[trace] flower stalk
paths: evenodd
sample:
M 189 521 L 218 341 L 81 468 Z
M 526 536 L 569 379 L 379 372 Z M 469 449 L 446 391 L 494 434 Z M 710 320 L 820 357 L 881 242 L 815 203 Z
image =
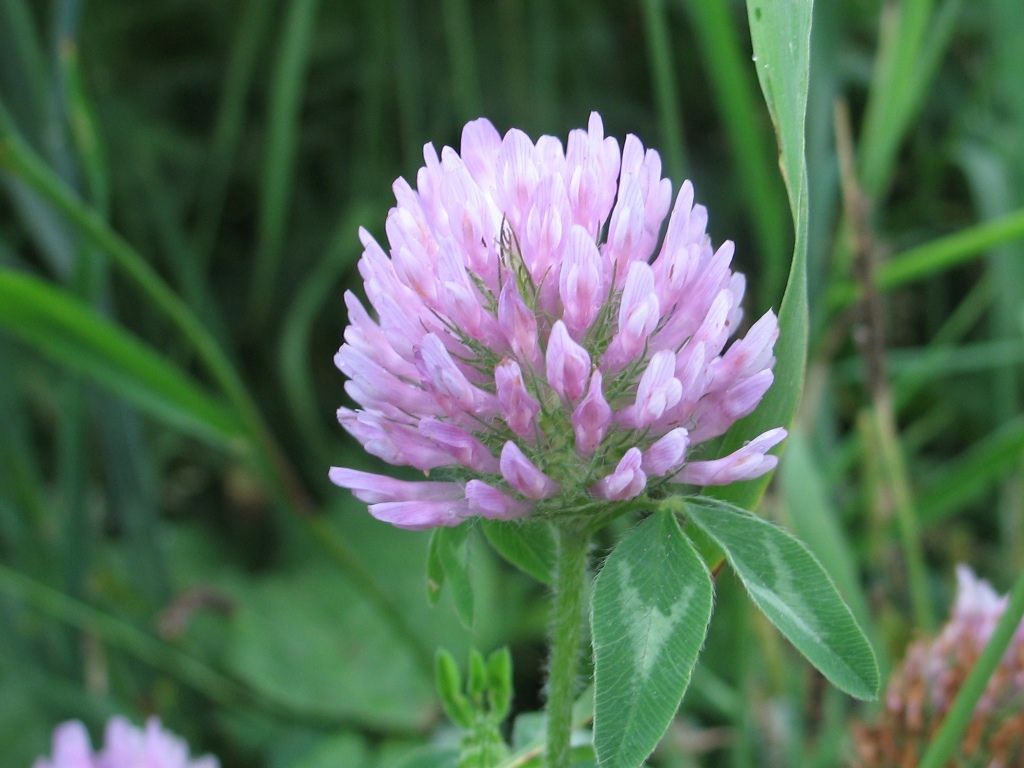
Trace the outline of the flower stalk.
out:
M 583 607 L 585 603 L 588 567 L 587 554 L 591 537 L 569 526 L 559 529 L 559 547 L 553 605 L 550 665 L 548 687 L 547 763 L 550 768 L 568 768 L 570 764 L 570 742 L 572 727 L 572 712 L 578 685 L 578 673 L 583 631 Z

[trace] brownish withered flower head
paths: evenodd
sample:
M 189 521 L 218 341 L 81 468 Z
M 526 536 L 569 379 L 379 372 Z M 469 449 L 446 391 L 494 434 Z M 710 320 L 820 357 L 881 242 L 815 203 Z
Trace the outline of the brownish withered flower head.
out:
M 855 725 L 856 768 L 914 768 L 922 757 L 1006 608 L 1007 598 L 996 593 L 988 582 L 977 577 L 967 566 L 957 567 L 957 593 L 950 619 L 935 639 L 919 641 L 910 647 L 902 666 L 893 675 L 884 699 L 884 709 L 873 723 Z M 956 759 L 948 764 L 950 768 L 1021 768 L 1024 764 L 1024 628 L 1022 624 L 976 707 Z

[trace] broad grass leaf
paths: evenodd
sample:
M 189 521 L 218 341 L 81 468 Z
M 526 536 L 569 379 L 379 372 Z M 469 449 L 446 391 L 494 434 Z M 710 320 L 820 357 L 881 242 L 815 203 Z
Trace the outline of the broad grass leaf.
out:
M 718 542 L 755 603 L 765 615 L 800 652 L 835 685 L 852 696 L 863 699 L 877 698 L 880 683 L 878 666 L 871 646 L 827 573 L 806 546 L 787 532 L 739 507 L 715 499 L 695 498 L 686 503 L 686 517 Z
M 38 278 L 9 270 L 0 270 L 0 328 L 65 368 L 88 378 L 162 421 L 211 443 L 224 444 L 244 437 L 243 431 L 233 412 L 184 372 L 156 351 L 70 294 Z
M 758 78 L 778 137 L 781 168 L 793 217 L 795 236 L 793 256 L 786 288 L 779 310 L 780 335 L 775 347 L 774 383 L 756 410 L 733 426 L 722 441 L 721 455 L 731 453 L 756 436 L 772 428 L 791 425 L 800 398 L 806 364 L 809 320 L 807 289 L 807 242 L 809 219 L 805 132 L 809 76 L 812 0 L 748 0 L 747 8 Z M 767 475 L 761 478 L 720 488 L 706 489 L 705 493 L 751 509 L 757 505 L 771 476 Z
M 595 708 L 594 743 L 602 768 L 637 768 L 652 752 L 673 718 L 689 682 L 691 673 L 703 644 L 712 611 L 713 589 L 709 572 L 670 512 L 658 512 L 630 531 L 609 556 L 597 578 L 594 590 L 592 622 L 595 663 Z

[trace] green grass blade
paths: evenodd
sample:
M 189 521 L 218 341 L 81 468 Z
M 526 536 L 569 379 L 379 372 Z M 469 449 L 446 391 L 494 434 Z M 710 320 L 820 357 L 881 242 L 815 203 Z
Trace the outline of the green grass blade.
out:
M 416 9 L 411 5 L 389 0 L 391 32 L 391 53 L 394 72 L 401 141 L 401 151 L 402 167 L 409 167 L 422 157 L 422 147 L 426 130 L 424 122 L 426 96 L 425 79 L 426 63 L 423 57 L 422 42 L 417 35 L 422 23 L 421 16 L 430 14 L 427 9 Z
M 78 417 L 61 419 L 61 439 L 66 446 L 67 504 L 62 531 L 67 592 L 73 595 L 83 595 L 89 570 L 93 529 L 87 505 L 88 468 L 93 464 L 91 451 L 98 449 L 109 517 L 117 520 L 123 531 L 127 554 L 137 590 L 153 605 L 164 605 L 169 597 L 163 550 L 158 541 L 159 510 L 153 473 L 154 457 L 140 417 L 130 404 L 104 392 L 96 392 L 77 379 L 68 382 L 69 396 Z M 111 204 L 110 173 L 102 133 L 82 72 L 77 45 L 80 4 L 75 0 L 67 0 L 56 17 L 61 27 L 55 32 L 63 98 L 75 160 L 85 195 L 99 215 L 108 218 Z M 79 295 L 106 318 L 112 314 L 108 265 L 94 246 L 85 243 L 78 251 Z M 159 173 L 144 174 L 155 184 L 159 182 Z M 183 258 L 176 261 L 186 265 L 191 262 Z
M 174 325 L 192 345 L 227 399 L 234 407 L 258 451 L 256 458 L 273 484 L 273 489 L 297 511 L 310 506 L 305 491 L 298 483 L 293 471 L 274 440 L 249 392 L 228 358 L 215 339 L 189 307 L 180 299 L 137 251 L 107 225 L 97 213 L 84 204 L 32 151 L 15 131 L 9 117 L 0 104 L 0 170 L 6 170 L 23 181 L 67 217 L 85 239 L 112 259 Z
M 289 461 L 276 442 L 245 384 L 220 346 L 194 313 L 168 286 L 135 249 L 109 227 L 96 213 L 81 202 L 27 146 L 14 129 L 7 114 L 0 107 L 0 170 L 7 170 L 23 180 L 66 216 L 87 240 L 110 257 L 194 346 L 201 360 L 233 408 L 232 419 L 237 418 L 243 435 L 251 441 L 252 458 L 262 478 L 267 480 L 275 497 L 295 513 L 309 513 L 312 508 L 312 502 Z M 386 597 L 372 578 L 365 574 L 347 543 L 329 532 L 317 517 L 303 516 L 303 523 L 316 533 L 317 540 L 354 579 L 376 600 Z M 45 344 L 46 337 L 33 340 Z M 73 356 L 74 348 L 65 351 Z
M 44 557 L 45 543 L 42 536 L 48 504 L 43 485 L 43 475 L 33 444 L 25 403 L 19 392 L 20 377 L 0 374 L 0 418 L 5 427 L 0 430 L 0 493 L 9 499 L 17 517 L 8 521 L 0 533 L 8 552 L 19 561 L 39 563 Z M 5 338 L 0 338 L 0 371 L 19 371 L 22 364 L 21 352 Z
M 805 128 L 809 73 L 810 33 L 812 2 L 808 0 L 792 3 L 749 0 L 748 11 L 759 79 L 778 135 L 781 155 L 780 161 L 795 226 L 795 246 L 786 290 L 779 312 L 780 335 L 775 348 L 775 382 L 756 410 L 733 427 L 726 436 L 721 450 L 724 455 L 736 450 L 746 441 L 774 427 L 791 425 L 799 401 L 806 364 L 808 329 L 807 268 L 806 262 L 808 219 L 807 178 L 805 148 Z M 751 509 L 757 504 L 769 480 L 769 475 L 759 479 L 705 491 L 714 496 Z
M 48 98 L 50 78 L 42 46 L 34 23 L 30 6 L 23 0 L 0 0 L 0 93 L 9 104 L 13 115 L 37 142 L 41 142 L 44 136 L 43 127 L 48 121 L 53 108 Z
M 982 141 L 967 141 L 958 153 L 960 164 L 971 187 L 976 208 L 983 219 L 989 220 L 1010 212 L 1016 203 L 1024 198 L 1024 191 L 1014 184 L 1024 153 L 1015 152 L 1017 163 L 1007 162 L 1006 153 L 995 148 L 998 138 L 991 129 Z M 1024 244 L 1004 244 L 991 252 L 986 259 L 986 275 L 991 308 L 986 325 L 991 336 L 1023 348 L 1021 310 L 1024 305 Z M 1024 550 L 1024 510 L 1018 502 L 1022 463 L 1016 475 L 1007 478 L 999 488 L 995 508 L 999 520 L 1004 561 L 1010 563 L 1019 561 Z M 990 419 L 993 424 L 1002 425 L 1014 419 L 1022 410 L 1024 368 L 1017 366 L 1005 366 L 993 371 L 989 384 L 992 398 Z M 1021 26 L 1019 20 L 1003 34 L 1010 34 Z
M 320 0 L 293 0 L 288 9 L 270 92 L 268 123 L 258 224 L 256 254 L 250 304 L 257 318 L 263 318 L 272 302 L 281 259 L 294 178 L 300 110 L 305 92 L 304 83 Z
M 65 502 L 49 515 L 57 534 L 56 578 L 69 595 L 83 595 L 94 547 L 87 502 L 94 445 L 90 444 L 89 398 L 85 383 L 78 377 L 66 377 L 56 389 L 61 415 L 56 431 L 58 485 Z M 76 0 L 63 0 L 54 4 L 49 33 L 55 64 L 51 90 L 57 122 L 65 129 L 60 132 L 60 159 L 53 163 L 71 183 L 84 187 L 86 195 L 98 210 L 106 211 L 109 199 L 105 164 L 92 112 L 81 81 L 75 38 L 78 14 Z M 97 305 L 101 302 L 107 269 L 91 246 L 75 243 L 72 274 L 68 276 L 71 291 L 83 301 Z M 101 433 L 109 427 L 101 421 L 97 425 Z
M 877 198 L 884 194 L 894 169 L 897 153 L 905 135 L 921 105 L 950 39 L 959 9 L 959 0 L 948 0 L 938 14 L 934 14 L 934 0 L 909 0 L 898 5 L 888 6 L 883 10 L 881 43 L 860 140 L 859 176 L 865 191 L 870 197 Z
M 131 570 L 135 589 L 152 606 L 166 606 L 171 596 L 162 536 L 161 506 L 158 496 L 159 481 L 155 474 L 159 464 L 145 432 L 145 426 L 140 415 L 130 404 L 104 392 L 94 392 L 90 400 L 92 418 L 102 455 L 106 494 L 111 512 L 115 514 L 123 530 L 126 562 Z M 81 546 L 81 541 L 71 541 L 69 536 L 69 547 Z
M 229 371 L 230 365 L 217 348 L 213 339 L 190 310 L 139 253 L 113 230 L 96 211 L 85 204 L 29 147 L 17 132 L 9 117 L 0 104 L 0 170 L 6 171 L 44 199 L 66 217 L 77 230 L 89 243 L 108 256 L 184 334 L 196 347 L 201 356 L 221 383 L 226 384 L 231 375 Z
M 654 85 L 656 109 L 660 130 L 660 137 L 665 154 L 667 176 L 676 180 L 677 187 L 685 177 L 687 167 L 684 136 L 669 32 L 667 15 L 662 0 L 642 0 L 650 72 Z
M 204 274 L 216 239 L 223 210 L 230 173 L 239 144 L 247 98 L 255 69 L 262 51 L 275 4 L 275 0 L 248 0 L 242 13 L 231 48 L 224 78 L 223 92 L 218 106 L 213 128 L 208 161 L 203 168 L 202 177 L 197 184 L 198 216 L 194 239 L 199 271 Z
M 0 273 L 0 324 L 11 334 L 61 365 L 88 377 L 162 420 L 202 439 L 223 445 L 245 434 L 231 410 L 208 394 L 186 374 L 168 362 L 157 352 L 99 315 L 77 299 L 39 279 L 3 269 Z
M 87 504 L 91 458 L 89 439 L 88 399 L 83 381 L 72 377 L 57 390 L 61 413 L 60 425 L 57 434 L 57 474 L 61 494 L 66 502 L 50 514 L 51 521 L 56 523 L 59 556 L 51 560 L 58 569 L 60 585 L 71 595 L 82 596 L 93 547 Z
M 980 498 L 1019 466 L 1024 455 L 1024 416 L 1015 419 L 984 438 L 935 473 L 935 481 L 926 487 L 920 495 L 918 504 L 920 520 L 923 525 L 931 525 L 962 509 L 968 504 Z
M 71 139 L 84 182 L 87 197 L 99 211 L 106 212 L 109 206 L 110 197 L 108 165 L 98 122 L 84 82 L 76 42 L 72 39 L 65 39 L 62 43 L 59 51 L 61 70 L 65 85 L 66 107 Z
M 877 282 L 882 289 L 889 290 L 944 271 L 962 264 L 971 259 L 985 254 L 993 248 L 1024 238 L 1024 208 L 999 218 L 963 229 L 955 233 L 904 251 L 879 268 Z
M 471 15 L 468 0 L 443 0 L 441 9 L 449 57 L 456 116 L 463 122 L 479 117 L 482 106 Z
M 313 385 L 309 343 L 313 325 L 329 298 L 339 299 L 337 284 L 344 272 L 362 252 L 357 232 L 360 222 L 372 220 L 371 211 L 378 207 L 363 203 L 351 205 L 342 217 L 321 261 L 306 280 L 284 321 L 278 353 L 278 372 L 290 412 L 300 431 L 311 444 L 316 456 L 323 457 L 325 465 L 333 437 L 326 427 L 334 421 L 324 418 L 326 414 L 317 408 L 316 390 Z
M 223 318 L 218 310 L 202 261 L 186 229 L 187 214 L 165 178 L 160 161 L 152 144 L 146 140 L 133 141 L 126 151 L 138 173 L 139 196 L 136 202 L 152 231 L 154 252 L 158 252 L 172 281 L 184 300 L 212 336 L 225 347 L 230 343 Z
M 933 276 L 962 265 L 987 254 L 993 249 L 1024 239 L 1024 209 L 1019 209 L 1002 217 L 964 228 L 952 234 L 935 239 L 898 253 L 879 267 L 875 274 L 876 286 L 885 291 L 890 291 L 922 279 Z M 828 302 L 837 309 L 847 307 L 858 300 L 860 291 L 853 282 L 833 286 Z

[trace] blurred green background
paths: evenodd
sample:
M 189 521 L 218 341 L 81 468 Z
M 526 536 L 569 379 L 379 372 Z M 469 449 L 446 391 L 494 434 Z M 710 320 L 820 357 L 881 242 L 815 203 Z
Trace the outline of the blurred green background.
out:
M 326 483 L 329 465 L 375 467 L 333 419 L 346 397 L 331 358 L 343 339 L 345 287 L 358 290 L 359 225 L 381 238 L 395 177 L 415 178 L 425 142 L 455 145 L 465 121 L 484 114 L 499 128 L 564 136 L 597 109 L 610 136 L 634 133 L 661 153 L 670 178 L 692 178 L 716 242 L 732 238 L 749 281 L 748 318 L 779 304 L 792 250 L 792 228 L 770 123 L 754 72 L 744 5 L 724 0 L 569 1 L 371 0 L 107 0 L 100 2 L 0 0 L 0 766 L 21 767 L 48 749 L 50 730 L 64 718 L 81 718 L 97 734 L 107 716 L 152 714 L 228 766 L 388 768 L 418 743 L 452 740 L 435 703 L 430 673 L 434 648 L 513 647 L 519 712 L 540 707 L 547 592 L 471 537 L 476 619 L 466 628 L 446 598 L 430 609 L 423 574 L 427 537 L 378 524 L 349 494 Z M 810 182 L 811 359 L 797 428 L 762 510 L 804 538 L 825 562 L 890 668 L 910 638 L 934 628 L 948 604 L 954 562 L 971 562 L 1003 590 L 1024 563 L 1024 418 L 1021 414 L 1024 317 L 1024 17 L 1016 0 L 817 1 L 815 12 L 807 141 Z M 802 665 L 723 573 L 711 635 L 679 718 L 653 762 L 662 766 L 838 766 L 847 752 L 846 723 L 861 712 Z

